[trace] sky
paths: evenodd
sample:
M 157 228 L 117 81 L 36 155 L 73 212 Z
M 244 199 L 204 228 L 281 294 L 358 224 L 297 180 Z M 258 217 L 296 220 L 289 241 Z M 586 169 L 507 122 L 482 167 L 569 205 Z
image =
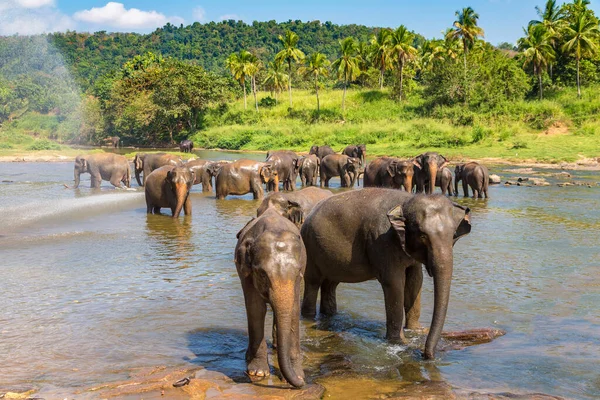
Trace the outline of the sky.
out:
M 515 43 L 523 33 L 522 29 L 532 19 L 536 18 L 535 5 L 542 7 L 545 0 L 399 0 L 303 0 L 299 1 L 275 0 L 123 0 L 0 0 L 0 35 L 31 34 L 71 30 L 90 32 L 102 31 L 147 33 L 167 23 L 188 25 L 197 21 L 202 23 L 227 19 L 242 20 L 246 22 L 275 20 L 279 22 L 290 20 L 314 21 L 330 21 L 337 24 L 360 24 L 370 26 L 396 27 L 402 24 L 428 38 L 441 37 L 441 32 L 450 27 L 455 19 L 455 11 L 470 5 L 480 16 L 479 25 L 485 30 L 485 39 L 494 45 L 503 42 Z M 592 0 L 591 8 L 600 16 L 600 0 Z

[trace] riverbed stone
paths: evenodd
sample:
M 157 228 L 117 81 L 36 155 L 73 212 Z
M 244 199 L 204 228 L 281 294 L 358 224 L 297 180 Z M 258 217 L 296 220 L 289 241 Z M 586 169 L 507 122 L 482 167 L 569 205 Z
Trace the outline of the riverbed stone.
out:
M 565 171 L 562 171 L 562 172 L 555 174 L 556 179 L 557 178 L 564 179 L 568 179 L 572 177 L 573 176 L 569 173 Z
M 489 183 L 492 184 L 500 184 L 501 182 L 502 181 L 500 176 L 496 174 L 493 174 L 489 176 Z

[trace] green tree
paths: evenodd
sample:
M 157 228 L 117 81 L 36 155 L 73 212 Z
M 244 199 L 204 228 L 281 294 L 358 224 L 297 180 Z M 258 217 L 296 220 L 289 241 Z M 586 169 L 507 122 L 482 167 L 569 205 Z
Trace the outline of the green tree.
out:
M 283 70 L 281 62 L 274 61 L 269 63 L 266 73 L 266 77 L 263 83 L 270 91 L 274 92 L 276 101 L 277 103 L 278 94 L 286 88 L 288 80 L 288 77 Z
M 244 98 L 244 109 L 247 109 L 246 79 L 252 76 L 250 72 L 254 71 L 253 63 L 255 57 L 249 52 L 245 50 L 241 50 L 238 54 L 233 53 L 226 59 L 226 65 L 235 79 L 238 81 L 243 88 Z
M 532 65 L 534 74 L 538 77 L 539 93 L 540 100 L 543 100 L 543 91 L 542 76 L 544 71 L 555 58 L 555 54 L 551 44 L 551 37 L 545 26 L 541 24 L 530 24 L 528 28 L 525 32 L 527 35 L 519 40 L 519 50 L 524 51 L 525 65 Z
M 371 38 L 372 53 L 371 58 L 375 67 L 380 71 L 380 75 L 379 80 L 380 90 L 382 90 L 384 86 L 384 75 L 386 70 L 390 69 L 391 65 L 391 61 L 390 30 L 386 29 L 381 29 Z
M 300 62 L 304 59 L 305 55 L 298 47 L 299 38 L 297 34 L 287 29 L 284 36 L 279 35 L 279 39 L 283 46 L 283 50 L 276 54 L 275 60 L 287 63 L 288 67 L 288 83 L 290 106 L 292 108 L 292 78 L 291 80 L 292 72 L 292 63 Z
M 317 111 L 320 112 L 319 89 L 319 77 L 323 76 L 327 76 L 329 72 L 328 68 L 330 63 L 324 54 L 317 52 L 310 55 L 306 60 L 306 65 L 300 68 L 299 73 L 307 77 L 314 78 L 315 89 L 316 93 L 317 103 Z
M 556 51 L 558 42 L 565 24 L 564 16 L 565 17 L 564 10 L 556 4 L 556 0 L 547 0 L 547 1 L 543 10 L 538 6 L 535 7 L 539 20 L 533 20 L 529 22 L 529 25 L 542 25 L 548 34 L 550 42 L 554 50 Z M 553 75 L 553 62 L 549 63 L 550 78 L 552 79 Z
M 400 88 L 399 95 L 399 99 L 402 101 L 403 75 L 405 64 L 415 59 L 417 55 L 417 50 L 412 46 L 414 36 L 403 24 L 391 33 L 390 40 L 391 51 L 393 60 L 395 61 L 398 67 L 399 81 Z
M 343 80 L 344 84 L 342 103 L 342 112 L 345 112 L 345 99 L 348 81 L 354 79 L 359 72 L 358 63 L 356 56 L 356 43 L 352 37 L 348 37 L 339 41 L 340 45 L 340 57 L 332 63 L 332 68 L 336 70 L 338 78 Z

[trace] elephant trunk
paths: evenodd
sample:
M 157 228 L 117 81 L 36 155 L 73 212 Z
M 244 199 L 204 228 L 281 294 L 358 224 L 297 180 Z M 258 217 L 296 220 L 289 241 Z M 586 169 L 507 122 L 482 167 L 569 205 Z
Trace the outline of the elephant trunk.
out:
M 429 163 L 429 184 L 428 191 L 426 190 L 427 194 L 433 194 L 435 189 L 435 185 L 438 168 L 437 164 L 433 163 Z
M 143 185 L 140 179 L 140 175 L 141 169 L 138 169 L 136 166 L 135 169 L 135 175 L 137 182 L 140 187 L 143 186 Z
M 292 314 L 299 314 L 298 306 L 299 298 L 295 289 L 291 283 L 290 287 L 280 287 L 272 291 L 271 298 L 271 303 L 274 313 L 277 330 L 277 354 L 279 367 L 284 378 L 293 386 L 298 388 L 304 386 L 305 382 L 303 378 L 296 373 L 292 364 L 292 353 L 299 351 L 298 347 L 299 335 L 299 324 L 296 326 L 292 326 Z M 300 354 L 294 354 L 295 357 L 300 357 Z
M 78 187 L 80 183 L 80 175 L 81 173 L 79 169 L 77 168 L 75 168 L 74 171 L 74 180 L 75 182 L 73 187 L 74 189 L 78 188 Z
M 173 213 L 173 218 L 178 218 L 180 214 L 184 204 L 187 199 L 189 191 L 186 182 L 179 182 L 174 184 L 174 192 L 176 200 L 176 207 Z
M 407 175 L 404 181 L 404 183 L 403 185 L 405 189 L 408 193 L 411 193 L 412 191 L 412 181 L 413 177 Z
M 456 175 L 454 181 L 454 195 L 457 196 L 458 194 L 458 184 L 461 179 L 460 174 L 454 174 Z
M 436 249 L 433 249 L 429 252 L 427 270 L 431 272 L 434 280 L 434 308 L 432 320 L 429 333 L 426 341 L 424 357 L 432 360 L 435 356 L 435 348 L 441 336 L 448 307 L 453 269 L 452 243 L 449 243 L 444 246 L 440 246 Z

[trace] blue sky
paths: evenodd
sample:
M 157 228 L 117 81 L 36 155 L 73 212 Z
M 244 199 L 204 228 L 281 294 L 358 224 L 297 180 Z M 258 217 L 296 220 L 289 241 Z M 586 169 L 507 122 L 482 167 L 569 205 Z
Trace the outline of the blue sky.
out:
M 167 22 L 189 24 L 195 21 L 206 22 L 232 18 L 241 19 L 248 23 L 267 20 L 286 21 L 290 19 L 330 21 L 339 24 L 355 23 L 370 26 L 396 27 L 401 24 L 429 38 L 441 36 L 441 32 L 453 23 L 455 10 L 471 5 L 480 15 L 480 24 L 485 30 L 485 39 L 494 44 L 506 41 L 513 43 L 521 36 L 523 26 L 536 16 L 534 6 L 543 5 L 544 0 L 415 0 L 411 1 L 399 0 L 347 0 L 343 1 L 319 0 L 286 1 L 282 0 L 206 0 L 202 1 L 178 0 L 116 0 L 112 2 L 104 0 L 0 0 L 0 34 L 27 34 L 70 29 L 80 31 L 122 31 L 149 32 Z M 591 8 L 600 16 L 600 1 L 592 0 Z

